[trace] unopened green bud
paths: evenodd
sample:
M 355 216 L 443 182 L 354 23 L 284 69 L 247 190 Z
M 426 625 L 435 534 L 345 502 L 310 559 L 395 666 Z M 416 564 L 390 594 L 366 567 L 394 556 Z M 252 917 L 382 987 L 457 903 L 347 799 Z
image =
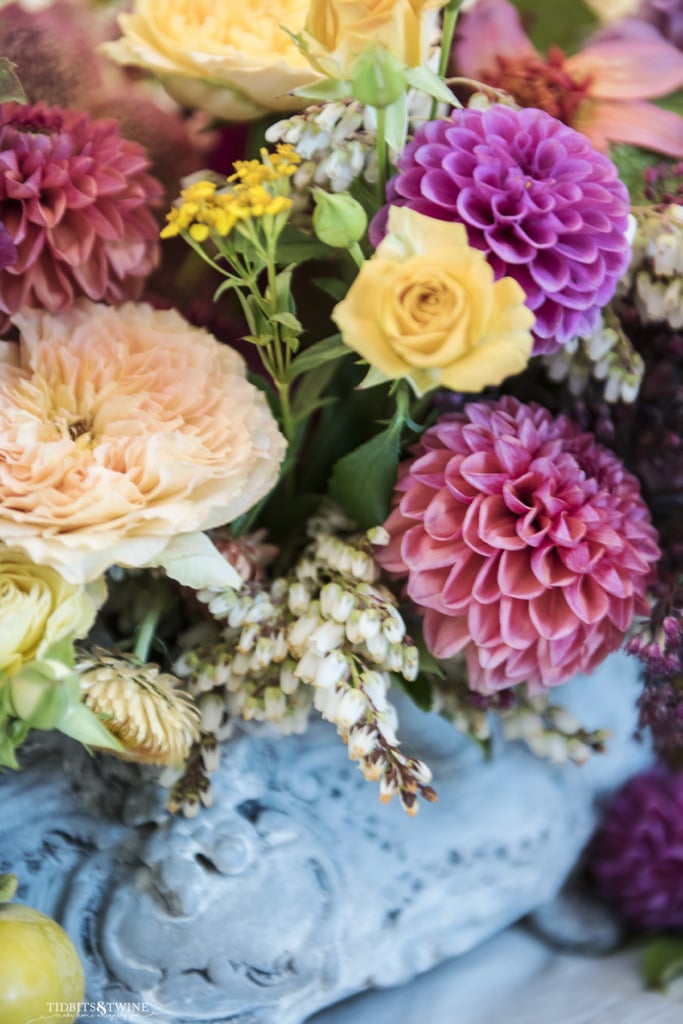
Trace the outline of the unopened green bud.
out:
M 69 704 L 68 694 L 60 683 L 51 679 L 43 678 L 36 672 L 26 671 L 12 678 L 9 684 L 10 690 L 10 704 L 12 712 L 16 717 L 25 721 L 34 729 L 47 730 L 54 728 L 63 716 Z
M 361 204 L 347 193 L 329 193 L 316 187 L 313 194 L 316 205 L 313 214 L 313 227 L 318 238 L 325 244 L 335 248 L 347 249 L 354 245 L 364 236 L 367 226 L 367 216 Z
M 384 108 L 389 106 L 401 97 L 407 87 L 404 64 L 383 46 L 372 46 L 360 55 L 353 66 L 352 87 L 352 96 L 364 105 L 379 108 Z

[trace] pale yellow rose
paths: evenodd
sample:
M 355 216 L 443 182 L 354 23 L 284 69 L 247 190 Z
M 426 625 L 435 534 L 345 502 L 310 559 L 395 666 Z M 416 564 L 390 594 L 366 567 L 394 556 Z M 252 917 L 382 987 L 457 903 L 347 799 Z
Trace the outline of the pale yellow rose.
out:
M 119 16 L 122 38 L 103 47 L 106 53 L 120 63 L 149 69 L 161 80 L 171 95 L 183 105 L 195 107 L 227 120 L 250 120 L 272 111 L 299 110 L 308 102 L 289 95 L 293 89 L 316 80 L 318 76 L 282 26 L 295 34 L 303 29 L 309 0 L 247 0 L 135 0 L 132 13 Z
M 615 21 L 623 17 L 634 15 L 643 0 L 584 0 L 587 6 L 599 17 L 602 22 L 607 23 Z
M 93 624 L 98 606 L 104 597 L 104 586 L 99 582 L 91 588 L 67 583 L 60 574 L 50 567 L 36 565 L 21 551 L 0 546 L 0 671 L 12 676 L 25 663 L 41 657 L 50 646 L 59 641 L 83 638 Z
M 364 263 L 345 299 L 335 307 L 332 315 L 345 343 L 388 379 L 407 378 L 418 395 L 440 385 L 464 392 L 477 392 L 522 370 L 530 357 L 533 341 L 530 331 L 535 315 L 524 306 L 525 292 L 513 279 L 505 277 L 495 282 L 492 270 L 483 253 L 469 246 L 464 226 L 430 218 L 404 207 L 393 207 L 389 216 L 389 231 L 372 258 Z
M 435 14 L 447 0 L 311 0 L 306 27 L 306 37 L 311 48 L 309 58 L 313 66 L 334 77 L 347 78 L 351 76 L 353 65 L 360 54 L 373 45 L 383 46 L 408 66 L 418 66 L 426 61 L 435 24 Z

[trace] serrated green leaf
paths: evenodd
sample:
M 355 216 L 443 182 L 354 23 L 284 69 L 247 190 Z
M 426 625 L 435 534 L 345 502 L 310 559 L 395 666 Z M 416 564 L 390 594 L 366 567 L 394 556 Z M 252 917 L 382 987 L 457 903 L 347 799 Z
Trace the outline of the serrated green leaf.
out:
M 325 363 L 342 358 L 352 351 L 341 340 L 341 335 L 335 334 L 312 345 L 293 359 L 290 365 L 287 380 L 291 381 L 305 373 Z
M 337 461 L 334 466 L 328 487 L 329 497 L 345 511 L 362 528 L 366 529 L 383 522 L 387 515 L 396 477 L 400 453 L 401 430 L 407 413 L 401 402 L 389 426 Z
M 455 95 L 439 75 L 426 66 L 417 66 L 406 70 L 406 79 L 411 86 L 441 102 L 453 106 L 461 106 Z
M 649 942 L 643 950 L 642 963 L 645 982 L 648 988 L 662 991 L 666 991 L 669 985 L 683 977 L 683 936 L 660 936 Z
M 0 102 L 16 102 L 24 105 L 27 101 L 26 96 L 20 81 L 15 71 L 16 65 L 5 57 L 0 57 Z

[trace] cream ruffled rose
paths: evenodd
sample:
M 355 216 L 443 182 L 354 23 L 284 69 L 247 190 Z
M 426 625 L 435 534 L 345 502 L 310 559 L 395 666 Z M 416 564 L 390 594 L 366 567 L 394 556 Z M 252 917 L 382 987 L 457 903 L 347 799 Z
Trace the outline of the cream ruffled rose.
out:
M 58 641 L 83 638 L 93 624 L 98 606 L 104 595 L 103 584 L 100 590 L 67 583 L 59 573 L 49 567 L 36 565 L 21 551 L 0 546 L 0 673 L 15 674 L 25 663 L 37 659 Z
M 421 64 L 426 60 L 435 23 L 435 13 L 447 0 L 311 0 L 306 26 L 306 35 L 311 48 L 309 58 L 314 67 L 333 77 L 350 77 L 353 65 L 360 54 L 373 45 L 382 45 L 407 65 L 413 67 Z
M 373 258 L 364 263 L 345 299 L 334 308 L 333 315 L 345 342 L 386 378 L 407 378 L 418 395 L 440 385 L 464 392 L 477 392 L 522 370 L 530 357 L 533 342 L 530 330 L 535 317 L 524 305 L 525 295 L 521 287 L 509 277 L 494 282 L 492 270 L 483 253 L 469 246 L 463 225 L 434 220 L 407 208 L 393 207 L 389 216 L 389 233 L 379 245 Z
M 282 26 L 295 34 L 303 29 L 309 0 L 281 0 L 276 5 L 269 0 L 135 0 L 132 13 L 119 16 L 122 38 L 103 47 L 110 57 L 123 64 L 138 66 L 152 71 L 179 102 L 229 120 L 247 120 L 259 117 L 270 111 L 298 110 L 308 102 L 289 95 L 292 89 L 312 82 L 318 77 Z
M 174 545 L 191 564 L 203 556 L 189 540 L 200 532 L 232 521 L 267 494 L 277 480 L 286 445 L 262 393 L 248 383 L 242 357 L 203 330 L 191 326 L 179 314 L 132 303 L 115 308 L 83 301 L 66 313 L 54 316 L 31 309 L 13 318 L 21 333 L 21 343 L 0 345 L 0 541 L 24 550 L 36 563 L 55 566 L 71 583 L 94 579 L 112 565 L 139 566 L 158 564 Z

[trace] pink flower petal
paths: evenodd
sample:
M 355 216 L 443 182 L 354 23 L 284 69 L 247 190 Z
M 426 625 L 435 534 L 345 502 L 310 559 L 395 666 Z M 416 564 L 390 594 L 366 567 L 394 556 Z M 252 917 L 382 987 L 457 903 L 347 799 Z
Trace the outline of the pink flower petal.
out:
M 683 157 L 683 117 L 646 102 L 623 102 L 602 100 L 586 103 L 579 110 L 575 127 L 586 134 L 596 148 L 604 150 L 608 142 L 624 143 L 656 151 L 678 158 Z
M 500 56 L 516 58 L 536 55 L 536 51 L 522 27 L 518 12 L 513 5 L 503 0 L 478 0 L 474 7 L 459 19 L 453 53 L 458 72 L 468 77 L 481 78 L 484 72 L 495 65 L 495 57 Z
M 647 99 L 665 96 L 683 86 L 683 54 L 674 46 L 663 39 L 645 38 L 640 40 L 630 39 L 601 41 L 585 47 L 581 52 L 567 59 L 565 66 L 569 74 L 591 78 L 588 91 L 591 98 L 622 101 Z

